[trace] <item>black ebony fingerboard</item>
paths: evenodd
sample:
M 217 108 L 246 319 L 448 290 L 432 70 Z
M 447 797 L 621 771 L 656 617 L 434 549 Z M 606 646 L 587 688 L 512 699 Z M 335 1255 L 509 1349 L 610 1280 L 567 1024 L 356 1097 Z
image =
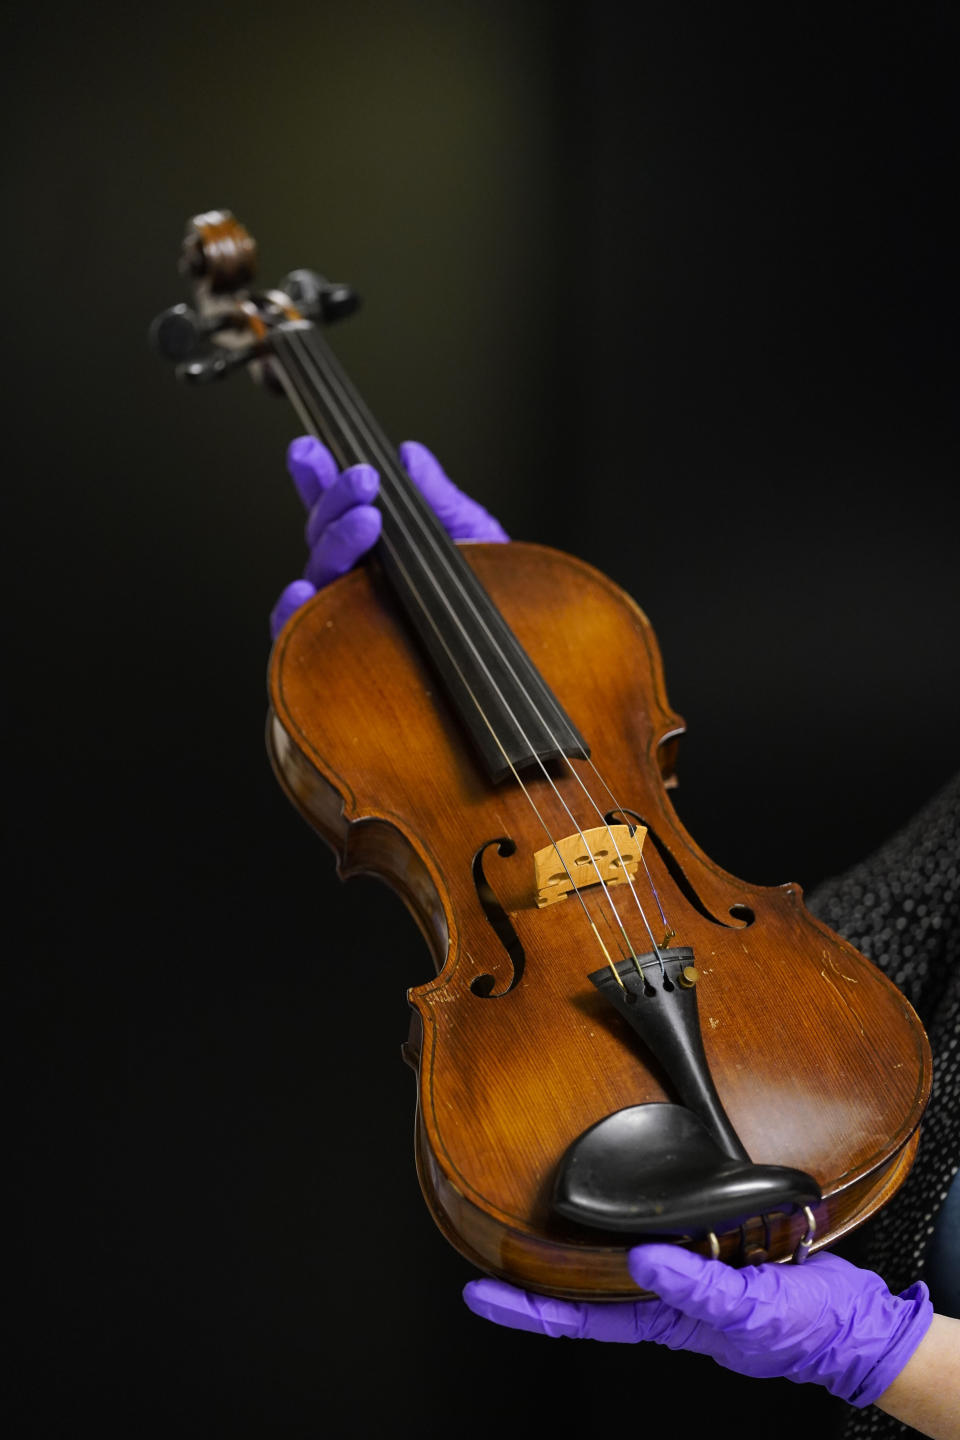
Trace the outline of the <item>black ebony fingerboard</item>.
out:
M 386 437 L 317 328 L 305 322 L 286 324 L 271 333 L 271 343 L 285 388 L 303 423 L 328 446 L 340 467 L 366 462 L 379 471 L 383 531 L 374 553 L 451 704 L 493 781 L 563 756 L 584 758 L 590 753 L 586 743 L 516 639 L 476 576 L 403 469 L 394 446 Z

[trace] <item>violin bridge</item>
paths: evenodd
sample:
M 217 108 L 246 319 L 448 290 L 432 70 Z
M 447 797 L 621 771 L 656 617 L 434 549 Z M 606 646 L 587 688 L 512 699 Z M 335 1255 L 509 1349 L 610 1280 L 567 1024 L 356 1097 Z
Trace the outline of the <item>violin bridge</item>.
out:
M 646 827 L 636 826 L 633 830 L 625 823 L 582 830 L 542 848 L 534 854 L 537 908 L 542 908 L 565 898 L 573 890 L 603 881 L 608 886 L 624 883 L 635 875 L 646 833 Z

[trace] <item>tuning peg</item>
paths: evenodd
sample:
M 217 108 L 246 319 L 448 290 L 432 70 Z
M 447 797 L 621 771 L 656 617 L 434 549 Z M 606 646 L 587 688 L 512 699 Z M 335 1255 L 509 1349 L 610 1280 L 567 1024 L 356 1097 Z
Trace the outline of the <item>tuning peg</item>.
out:
M 230 317 L 203 318 L 185 304 L 178 304 L 163 312 L 155 318 L 150 327 L 149 338 L 152 347 L 165 359 L 172 362 L 180 362 L 195 354 L 204 347 L 208 337 L 232 323 Z
M 319 320 L 328 323 L 344 318 L 355 311 L 360 303 L 360 296 L 348 285 L 328 281 L 324 276 L 306 269 L 299 269 L 290 273 L 281 281 L 280 288 L 308 320 Z

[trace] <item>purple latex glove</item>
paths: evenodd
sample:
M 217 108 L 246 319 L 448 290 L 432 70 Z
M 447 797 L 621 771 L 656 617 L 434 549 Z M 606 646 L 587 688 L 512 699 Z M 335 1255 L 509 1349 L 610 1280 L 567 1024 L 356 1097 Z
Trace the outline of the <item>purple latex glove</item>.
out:
M 798 1382 L 816 1382 L 859 1409 L 873 1402 L 889 1387 L 914 1353 L 931 1324 L 934 1310 L 922 1281 L 895 1297 L 877 1275 L 830 1254 L 814 1255 L 803 1266 L 770 1263 L 738 1270 L 675 1245 L 650 1244 L 629 1251 L 628 1265 L 634 1281 L 660 1298 L 626 1303 L 574 1303 L 533 1295 L 491 1278 L 469 1282 L 463 1292 L 468 1307 L 475 1313 L 498 1324 L 548 1335 L 629 1343 L 646 1340 L 711 1356 L 725 1368 L 756 1378 L 782 1377 Z
M 307 513 L 306 538 L 309 551 L 303 579 L 292 582 L 281 594 L 270 617 L 271 635 L 275 639 L 289 617 L 317 591 L 351 569 L 379 538 L 382 522 L 381 512 L 373 503 L 379 488 L 379 478 L 372 466 L 360 464 L 339 472 L 331 454 L 319 440 L 309 435 L 293 440 L 287 451 L 287 466 Z M 453 540 L 507 541 L 509 537 L 483 507 L 460 491 L 448 478 L 437 460 L 422 444 L 410 441 L 398 447 L 402 465 Z

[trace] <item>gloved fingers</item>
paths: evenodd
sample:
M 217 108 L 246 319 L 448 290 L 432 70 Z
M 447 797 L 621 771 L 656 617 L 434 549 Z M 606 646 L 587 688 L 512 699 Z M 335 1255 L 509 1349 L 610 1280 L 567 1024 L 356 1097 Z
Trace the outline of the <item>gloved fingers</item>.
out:
M 812 1257 L 803 1267 L 764 1265 L 739 1271 L 674 1245 L 647 1245 L 631 1251 L 627 1260 L 634 1279 L 643 1287 L 676 1294 L 684 1309 L 662 1299 L 623 1304 L 577 1304 L 534 1295 L 489 1278 L 471 1282 L 464 1288 L 464 1299 L 473 1313 L 502 1325 L 545 1335 L 627 1342 L 647 1340 L 712 1356 L 721 1365 L 744 1375 L 818 1383 L 857 1407 L 872 1403 L 901 1371 L 931 1324 L 932 1306 L 922 1283 L 898 1297 L 890 1294 L 880 1277 L 833 1256 Z M 726 1299 L 718 1315 L 707 1314 L 706 1293 Z
M 632 1278 L 689 1317 L 730 1335 L 739 1334 L 743 1340 L 762 1333 L 769 1345 L 784 1335 L 796 1336 L 811 1325 L 821 1324 L 827 1314 L 843 1315 L 853 1297 L 875 1286 L 887 1291 L 879 1278 L 834 1255 L 814 1255 L 802 1266 L 770 1263 L 737 1269 L 676 1245 L 648 1244 L 629 1251 L 627 1261 Z
M 755 1321 L 759 1307 L 769 1319 L 772 1310 L 790 1307 L 783 1294 L 784 1267 L 773 1265 L 735 1269 L 718 1260 L 708 1259 L 679 1245 L 665 1244 L 647 1244 L 631 1250 L 627 1258 L 628 1267 L 635 1282 L 694 1319 L 726 1330 Z
M 293 440 L 287 448 L 287 468 L 304 506 L 308 509 L 313 507 L 321 495 L 337 479 L 338 471 L 332 453 L 313 435 L 303 435 Z
M 370 465 L 359 464 L 342 471 L 319 496 L 310 511 L 306 527 L 306 539 L 309 547 L 313 547 L 326 527 L 354 506 L 371 504 L 379 490 L 379 475 Z
M 421 443 L 410 441 L 400 447 L 400 458 L 411 478 L 452 538 L 504 542 L 510 539 L 501 525 L 477 502 L 459 490 L 447 476 L 436 457 Z M 337 487 L 339 476 L 336 464 L 329 450 L 313 435 L 304 435 L 291 442 L 287 454 L 288 469 L 304 505 L 311 513 L 330 488 Z M 314 523 L 313 534 L 308 543 L 318 536 L 320 527 L 335 516 L 337 502 L 331 502 L 333 510 Z M 343 473 L 369 468 L 357 466 Z M 363 503 L 368 503 L 371 496 L 363 496 Z
M 577 1338 L 619 1343 L 633 1343 L 656 1336 L 651 1333 L 663 1318 L 660 1312 L 669 1309 L 654 1301 L 631 1303 L 576 1303 L 529 1293 L 500 1281 L 486 1278 L 469 1282 L 464 1288 L 463 1297 L 469 1309 L 480 1317 L 506 1327 L 557 1337 Z
M 477 502 L 458 489 L 446 474 L 436 457 L 424 446 L 418 442 L 408 440 L 399 447 L 400 458 L 407 472 L 450 536 L 456 540 L 508 541 L 509 537 L 498 522 Z
M 355 505 L 328 525 L 311 551 L 305 570 L 305 578 L 318 589 L 349 571 L 376 542 L 381 532 L 382 514 L 375 506 Z
M 291 615 L 316 593 L 316 587 L 304 578 L 292 582 L 282 591 L 270 615 L 270 637 L 275 640 Z

